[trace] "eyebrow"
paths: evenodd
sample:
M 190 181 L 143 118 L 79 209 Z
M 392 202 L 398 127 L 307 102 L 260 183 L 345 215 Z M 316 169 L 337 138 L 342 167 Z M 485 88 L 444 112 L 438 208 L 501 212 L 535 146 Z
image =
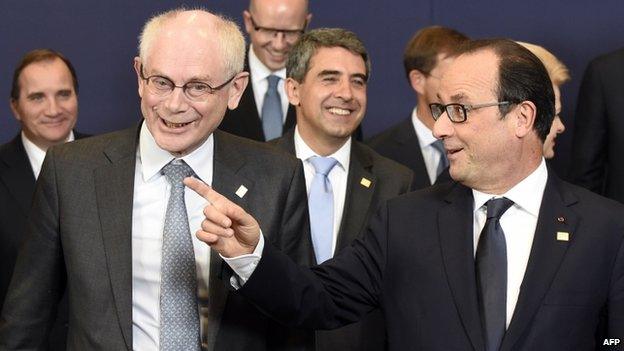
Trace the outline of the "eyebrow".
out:
M 210 76 L 206 75 L 202 76 L 194 76 L 189 79 L 185 82 L 185 84 L 189 82 L 207 82 L 211 81 Z M 173 82 L 175 81 L 172 78 L 165 74 L 157 70 L 153 70 L 151 76 L 159 76 L 167 79 Z M 148 78 L 151 75 L 147 75 Z
M 316 75 L 320 77 L 327 76 L 339 75 L 343 74 L 339 71 L 335 70 L 324 70 L 320 72 Z M 362 79 L 367 82 L 368 78 L 369 77 L 365 74 L 361 73 L 355 73 L 350 76 L 352 79 L 353 77 Z
M 26 98 L 32 98 L 44 96 L 44 93 L 42 92 L 33 92 L 28 94 L 27 93 Z

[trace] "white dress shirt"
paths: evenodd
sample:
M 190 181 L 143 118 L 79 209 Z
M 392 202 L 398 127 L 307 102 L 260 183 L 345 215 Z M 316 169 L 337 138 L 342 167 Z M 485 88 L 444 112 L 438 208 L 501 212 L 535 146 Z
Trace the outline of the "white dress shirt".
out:
M 145 124 L 142 124 L 140 134 L 135 171 L 132 222 L 132 278 L 133 350 L 159 350 L 161 253 L 165 215 L 171 188 L 165 176 L 161 174 L 161 169 L 175 157 L 158 146 Z M 205 346 L 206 340 L 210 251 L 209 246 L 197 239 L 195 234 L 204 218 L 203 211 L 208 202 L 189 188 L 185 188 L 185 200 L 196 263 L 200 323 L 201 327 L 202 345 Z M 190 154 L 182 158 L 202 181 L 208 184 L 212 183 L 213 167 L 214 139 L 212 134 L 201 146 Z
M 420 148 L 431 184 L 434 184 L 437 178 L 437 171 L 442 154 L 431 145 L 438 140 L 433 136 L 432 132 L 419 118 L 417 114 L 417 110 L 416 106 L 413 110 L 411 119 L 419 142 Z
M 250 46 L 248 56 L 251 83 L 258 112 L 258 116 L 262 117 L 262 108 L 264 100 L 264 97 L 268 89 L 268 82 L 267 78 L 271 75 L 275 75 L 281 78 L 278 83 L 277 89 L 280 96 L 280 100 L 282 108 L 282 112 L 283 122 L 285 122 L 287 115 L 287 111 L 289 103 L 285 90 L 286 69 L 284 68 L 277 71 L 272 71 L 261 62 L 255 54 L 251 45 Z
M 22 143 L 24 147 L 34 174 L 35 179 L 37 179 L 40 173 L 41 169 L 46 153 L 46 151 L 42 149 L 34 143 L 27 138 L 27 137 L 22 130 L 21 137 Z M 70 142 L 75 140 L 73 131 L 70 131 L 70 134 L 65 142 Z
M 504 194 L 500 195 L 492 195 L 473 190 L 474 202 L 473 224 L 474 230 L 474 250 L 475 256 L 480 234 L 485 225 L 487 212 L 484 204 L 492 198 L 506 197 L 515 203 L 500 217 L 500 224 L 505 234 L 507 250 L 507 297 L 506 322 L 508 327 L 513 315 L 529 258 L 536 227 L 544 190 L 547 182 L 548 172 L 543 158 L 541 164 L 527 177 Z
M 339 149 L 334 153 L 325 157 L 332 157 L 338 161 L 327 176 L 331 183 L 334 201 L 334 213 L 332 243 L 332 256 L 334 254 L 343 213 L 345 201 L 351 148 L 351 138 Z M 309 159 L 315 156 L 323 157 L 313 151 L 305 142 L 298 131 L 298 127 L 296 125 L 294 135 L 294 141 L 296 157 L 302 160 L 304 168 L 304 173 L 306 184 L 306 190 L 309 196 L 310 187 L 316 172 L 314 167 Z

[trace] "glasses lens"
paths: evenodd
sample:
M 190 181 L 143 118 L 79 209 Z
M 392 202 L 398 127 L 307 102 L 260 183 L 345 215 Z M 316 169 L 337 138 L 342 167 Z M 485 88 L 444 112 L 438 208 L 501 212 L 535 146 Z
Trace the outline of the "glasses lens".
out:
M 211 92 L 212 89 L 206 84 L 205 83 L 197 82 L 190 82 L 192 83 L 187 83 L 185 86 L 185 91 L 186 93 L 189 98 L 199 98 Z
M 465 119 L 463 106 L 460 104 L 449 104 L 451 105 L 447 105 L 447 111 L 451 120 L 454 122 L 461 122 Z
M 172 82 L 166 78 L 158 76 L 154 76 L 149 78 L 149 83 L 148 85 L 155 94 L 160 94 L 158 95 L 166 94 L 172 91 L 174 86 Z
M 436 120 L 442 115 L 443 111 L 443 106 L 440 104 L 430 104 L 430 109 L 434 120 Z

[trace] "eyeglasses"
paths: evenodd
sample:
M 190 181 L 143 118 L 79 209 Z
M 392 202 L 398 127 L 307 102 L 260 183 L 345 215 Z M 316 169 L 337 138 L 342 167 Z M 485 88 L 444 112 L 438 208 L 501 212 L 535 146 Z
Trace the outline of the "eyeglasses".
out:
M 200 101 L 204 96 L 215 93 L 224 87 L 233 80 L 237 76 L 235 74 L 225 82 L 217 87 L 213 87 L 204 82 L 196 81 L 190 81 L 181 86 L 175 85 L 169 78 L 158 75 L 154 75 L 147 77 L 144 76 L 143 67 L 141 64 L 140 71 L 140 78 L 146 81 L 148 89 L 152 94 L 163 97 L 167 96 L 172 93 L 175 88 L 181 88 L 188 99 L 194 101 Z
M 264 36 L 268 38 L 277 38 L 278 34 L 281 33 L 283 34 L 286 41 L 292 42 L 297 40 L 305 31 L 307 24 L 307 19 L 302 29 L 280 29 L 260 26 L 256 23 L 250 14 L 250 19 L 255 31 Z
M 487 107 L 498 106 L 503 106 L 512 104 L 512 102 L 506 101 L 501 102 L 496 102 L 472 105 L 466 105 L 458 103 L 453 103 L 444 105 L 439 103 L 433 103 L 429 104 L 430 109 L 434 120 L 438 120 L 445 111 L 450 120 L 455 123 L 461 123 L 467 120 L 467 112 L 469 111 Z

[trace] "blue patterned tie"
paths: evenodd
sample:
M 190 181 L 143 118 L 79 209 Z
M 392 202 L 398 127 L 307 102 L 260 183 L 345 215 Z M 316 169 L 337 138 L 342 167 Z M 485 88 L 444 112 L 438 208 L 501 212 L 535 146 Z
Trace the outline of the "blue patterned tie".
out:
M 430 144 L 433 148 L 437 150 L 440 155 L 440 160 L 438 164 L 438 167 L 436 171 L 436 177 L 439 176 L 442 171 L 449 166 L 449 163 L 447 158 L 445 149 L 443 143 L 442 139 L 437 139 L 436 141 L 431 144 Z
M 329 157 L 318 157 L 316 156 L 309 159 L 316 172 L 312 181 L 308 199 L 311 227 L 311 234 L 317 265 L 332 257 L 333 236 L 334 208 L 333 193 L 331 183 L 327 176 L 331 170 L 337 163 L 336 159 Z
M 277 87 L 280 77 L 271 74 L 267 79 L 268 81 L 268 89 L 264 97 L 262 108 L 262 123 L 265 140 L 268 141 L 280 137 L 282 134 L 283 124 L 283 120 L 281 102 Z
M 506 242 L 503 230 L 499 222 L 501 216 L 513 205 L 513 201 L 506 198 L 490 199 L 486 204 L 487 208 L 487 219 L 479 238 L 475 261 L 479 307 L 482 324 L 485 335 L 486 351 L 498 351 L 506 330 L 506 304 L 507 282 L 507 265 Z
M 162 173 L 165 175 L 171 186 L 170 196 L 167 207 L 163 235 L 160 292 L 160 350 L 172 350 L 176 351 L 191 350 L 200 350 L 200 331 L 197 298 L 197 287 L 196 266 L 192 241 L 185 204 L 183 178 L 194 175 L 192 170 L 183 160 L 173 160 L 162 169 Z

